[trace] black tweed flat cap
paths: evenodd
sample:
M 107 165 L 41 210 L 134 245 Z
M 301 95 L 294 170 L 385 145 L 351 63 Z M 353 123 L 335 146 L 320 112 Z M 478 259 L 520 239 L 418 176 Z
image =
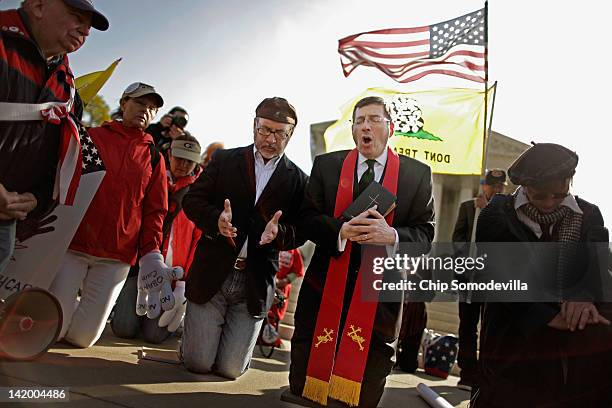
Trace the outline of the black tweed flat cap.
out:
M 554 180 L 570 178 L 574 175 L 578 162 L 578 155 L 574 152 L 561 145 L 550 143 L 536 143 L 520 155 L 508 169 L 508 175 L 513 184 L 525 186 L 542 183 Z

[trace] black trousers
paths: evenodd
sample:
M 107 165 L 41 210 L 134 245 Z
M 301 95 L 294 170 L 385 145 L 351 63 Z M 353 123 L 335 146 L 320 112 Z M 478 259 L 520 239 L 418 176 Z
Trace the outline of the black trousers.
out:
M 427 324 L 427 314 L 424 302 L 404 302 L 404 306 L 402 316 L 402 323 L 399 340 L 399 347 L 397 355 L 397 362 L 400 369 L 405 372 L 414 373 L 418 367 L 418 354 L 422 340 L 422 337 Z
M 469 303 L 459 302 L 459 341 L 458 364 L 461 369 L 461 376 L 475 378 L 477 371 L 477 341 L 478 325 L 481 313 L 482 303 Z

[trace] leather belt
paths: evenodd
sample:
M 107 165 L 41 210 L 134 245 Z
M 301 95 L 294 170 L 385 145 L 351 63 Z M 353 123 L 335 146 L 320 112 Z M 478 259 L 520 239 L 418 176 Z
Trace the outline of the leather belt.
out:
M 247 261 L 246 258 L 237 258 L 235 261 L 234 265 L 234 269 L 239 270 L 243 270 L 245 269 L 247 265 Z

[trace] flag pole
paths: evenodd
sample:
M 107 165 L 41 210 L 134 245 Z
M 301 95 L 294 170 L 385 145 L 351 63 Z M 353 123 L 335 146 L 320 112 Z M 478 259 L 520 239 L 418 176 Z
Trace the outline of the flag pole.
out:
M 484 10 L 484 43 L 485 41 L 484 54 L 485 75 L 484 84 L 484 115 L 483 138 L 483 150 L 481 162 L 481 173 L 479 183 L 479 196 L 484 194 L 483 190 L 482 183 L 485 178 L 486 171 L 488 163 L 488 156 L 490 133 L 487 119 L 488 117 L 488 1 L 485 1 Z M 477 222 L 480 212 L 480 208 L 476 207 L 475 212 L 470 241 L 475 243 Z

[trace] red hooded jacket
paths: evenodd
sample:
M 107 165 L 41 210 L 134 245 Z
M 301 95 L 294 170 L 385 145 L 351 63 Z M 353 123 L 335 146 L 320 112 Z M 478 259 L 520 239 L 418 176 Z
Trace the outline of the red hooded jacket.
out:
M 93 199 L 70 245 L 70 249 L 99 257 L 113 259 L 133 265 L 136 261 L 138 252 L 143 255 L 154 250 L 160 250 L 162 241 L 162 226 L 168 207 L 168 198 L 165 163 L 163 159 L 152 169 L 150 145 L 154 142 L 150 135 L 139 129 L 124 127 L 120 121 L 105 122 L 101 127 L 89 129 L 89 135 L 96 146 L 106 168 L 106 174 Z
M 185 280 L 192 262 L 197 244 L 202 234 L 192 221 L 187 218 L 182 209 L 174 218 L 172 225 L 169 238 L 165 239 L 163 244 L 162 253 L 167 262 L 171 266 L 181 266 L 185 273 L 182 280 Z M 181 189 L 194 183 L 201 171 L 198 165 L 194 174 L 180 178 L 173 182 L 169 171 L 168 174 L 168 191 L 170 198 Z M 169 215 L 175 211 L 177 204 L 175 201 L 170 200 L 169 209 Z M 171 259 L 167 258 L 170 254 Z M 169 250 L 171 245 L 171 252 Z

